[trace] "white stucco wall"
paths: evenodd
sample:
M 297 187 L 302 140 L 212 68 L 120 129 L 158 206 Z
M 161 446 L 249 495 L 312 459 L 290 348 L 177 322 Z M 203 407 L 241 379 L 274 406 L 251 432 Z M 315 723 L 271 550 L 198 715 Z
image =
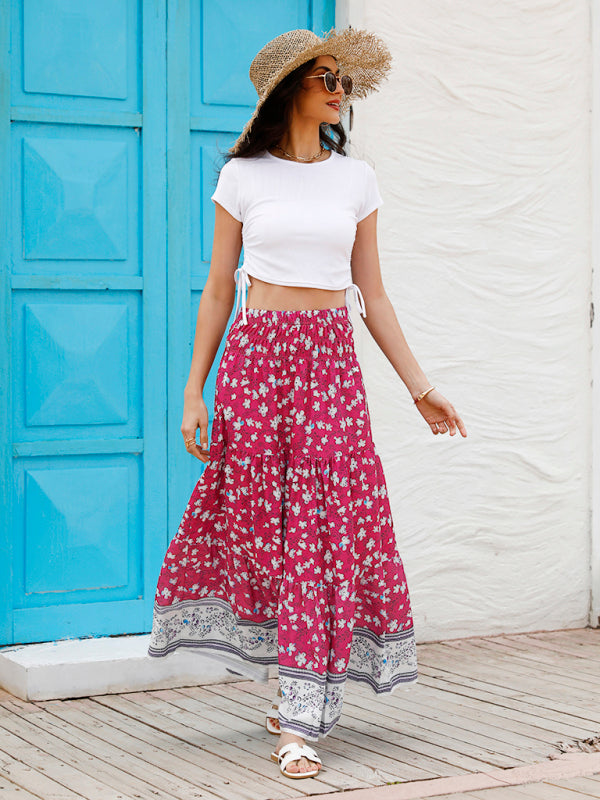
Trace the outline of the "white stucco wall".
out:
M 357 347 L 365 378 L 376 444 L 384 465 L 397 535 L 410 589 L 418 641 L 588 625 L 590 590 L 591 340 L 589 314 L 591 295 L 590 222 L 590 105 L 591 93 L 590 6 L 587 0 L 499 2 L 495 0 L 466 0 L 462 3 L 402 0 L 339 1 L 337 24 L 372 30 L 385 38 L 395 56 L 392 74 L 377 94 L 355 104 L 351 154 L 368 160 L 376 169 L 385 205 L 379 211 L 381 267 L 385 285 L 406 337 L 426 375 L 455 406 L 467 426 L 468 438 L 433 435 L 416 409 L 408 391 L 355 313 Z

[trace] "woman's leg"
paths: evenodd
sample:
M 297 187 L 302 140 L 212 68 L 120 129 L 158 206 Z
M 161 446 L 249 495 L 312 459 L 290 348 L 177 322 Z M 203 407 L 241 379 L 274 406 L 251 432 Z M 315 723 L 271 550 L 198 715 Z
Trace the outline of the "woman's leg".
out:
M 306 758 L 302 757 L 301 759 L 293 761 L 285 768 L 291 773 L 305 772 L 313 772 L 316 766 L 319 770 L 321 765 Z M 305 744 L 305 739 L 296 734 L 280 730 L 280 736 L 275 751 L 277 754 L 283 746 L 292 742 L 296 742 L 301 746 Z M 279 720 L 277 716 L 268 718 L 272 726 L 279 729 Z M 282 698 L 282 691 L 280 686 L 278 692 L 278 697 Z

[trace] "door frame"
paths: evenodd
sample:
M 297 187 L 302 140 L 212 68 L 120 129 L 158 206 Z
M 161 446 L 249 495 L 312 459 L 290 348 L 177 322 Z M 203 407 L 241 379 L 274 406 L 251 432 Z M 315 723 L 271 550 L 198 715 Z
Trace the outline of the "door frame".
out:
M 591 519 L 590 576 L 591 582 L 589 626 L 600 627 L 600 320 L 594 320 L 594 309 L 600 313 L 600 144 L 598 140 L 600 133 L 600 0 L 591 0 L 591 50 L 592 64 L 591 87 L 591 260 L 592 279 L 590 312 L 591 338 L 591 428 L 592 446 L 591 469 Z

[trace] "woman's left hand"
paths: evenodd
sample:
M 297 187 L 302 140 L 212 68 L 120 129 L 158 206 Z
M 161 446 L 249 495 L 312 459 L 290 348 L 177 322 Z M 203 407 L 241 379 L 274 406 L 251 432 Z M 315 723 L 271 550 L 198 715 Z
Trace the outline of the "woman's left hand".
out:
M 434 434 L 449 432 L 452 437 L 458 429 L 463 437 L 468 436 L 463 422 L 450 402 L 438 391 L 434 389 L 423 398 L 416 403 L 416 407 L 429 425 Z

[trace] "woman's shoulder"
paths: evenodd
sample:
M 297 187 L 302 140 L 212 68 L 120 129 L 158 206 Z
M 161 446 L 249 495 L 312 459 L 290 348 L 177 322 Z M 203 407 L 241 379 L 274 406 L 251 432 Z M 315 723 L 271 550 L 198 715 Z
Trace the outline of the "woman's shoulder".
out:
M 228 159 L 220 169 L 227 169 L 230 171 L 240 170 L 249 168 L 267 160 L 266 159 L 267 152 L 264 151 L 259 154 L 251 156 L 235 156 Z
M 332 155 L 337 155 L 337 161 L 341 168 L 345 169 L 350 172 L 351 171 L 358 175 L 363 175 L 369 172 L 374 172 L 373 166 L 366 160 L 355 156 L 338 154 L 334 152 Z

